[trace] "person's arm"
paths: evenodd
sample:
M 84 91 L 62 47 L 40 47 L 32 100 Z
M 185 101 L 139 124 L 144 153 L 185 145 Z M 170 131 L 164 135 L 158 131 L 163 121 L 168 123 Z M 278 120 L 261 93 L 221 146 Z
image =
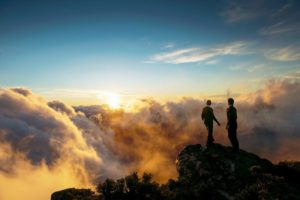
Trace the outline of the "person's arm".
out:
M 217 119 L 216 118 L 213 112 L 213 120 L 220 126 L 221 125 Z

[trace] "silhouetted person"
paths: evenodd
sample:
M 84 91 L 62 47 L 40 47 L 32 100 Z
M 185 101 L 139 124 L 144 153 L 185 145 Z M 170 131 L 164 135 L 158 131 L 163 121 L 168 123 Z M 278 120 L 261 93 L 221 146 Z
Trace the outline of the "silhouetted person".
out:
M 213 121 L 215 121 L 220 127 L 220 124 L 214 115 L 213 110 L 211 107 L 211 100 L 207 100 L 207 106 L 203 108 L 202 114 L 201 116 L 208 131 L 207 146 L 208 146 L 214 142 L 213 133 Z
M 228 100 L 228 105 L 229 107 L 227 109 L 227 126 L 226 126 L 228 133 L 228 137 L 232 145 L 233 149 L 233 151 L 238 152 L 239 150 L 239 143 L 237 137 L 237 111 L 235 107 L 233 106 L 234 102 L 234 99 L 230 98 Z

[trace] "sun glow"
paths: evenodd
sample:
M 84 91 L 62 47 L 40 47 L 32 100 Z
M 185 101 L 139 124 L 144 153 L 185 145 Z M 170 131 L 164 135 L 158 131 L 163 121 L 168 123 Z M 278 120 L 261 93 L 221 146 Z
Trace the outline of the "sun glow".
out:
M 139 111 L 139 110 L 144 104 L 144 102 L 140 100 L 143 98 L 140 96 L 134 95 L 115 92 L 107 91 L 101 91 L 103 92 L 99 92 L 97 96 L 97 102 L 101 101 L 100 102 L 101 104 L 107 106 L 107 108 L 111 109 L 112 110 L 121 110 L 131 112 Z
M 106 102 L 108 106 L 112 109 L 117 109 L 121 107 L 121 99 L 119 94 L 115 93 L 109 93 L 105 95 L 106 97 Z

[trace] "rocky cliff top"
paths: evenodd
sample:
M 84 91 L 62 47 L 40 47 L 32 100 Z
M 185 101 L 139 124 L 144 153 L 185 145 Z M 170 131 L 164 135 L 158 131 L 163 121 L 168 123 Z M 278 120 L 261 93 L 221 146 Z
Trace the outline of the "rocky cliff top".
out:
M 232 151 L 231 147 L 226 147 L 219 144 L 215 144 L 206 149 L 200 145 L 190 145 L 185 147 L 178 155 L 176 162 L 178 176 L 177 180 L 169 180 L 167 184 L 160 185 L 154 182 L 149 174 L 145 174 L 140 178 L 134 173 L 122 179 L 116 181 L 109 179 L 101 183 L 97 186 L 98 196 L 92 193 L 84 192 L 74 189 L 57 192 L 53 194 L 51 200 L 92 200 L 93 198 L 104 199 L 165 199 L 169 200 L 186 199 L 218 199 L 223 200 L 239 199 L 243 200 L 250 199 L 300 199 L 300 162 L 283 162 L 276 165 L 265 159 L 263 159 L 254 154 L 241 150 L 237 153 Z

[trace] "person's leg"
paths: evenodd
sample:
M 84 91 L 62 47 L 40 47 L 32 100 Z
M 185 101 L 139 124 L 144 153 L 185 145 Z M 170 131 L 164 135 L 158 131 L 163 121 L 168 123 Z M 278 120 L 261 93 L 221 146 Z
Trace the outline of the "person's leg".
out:
M 239 149 L 239 143 L 237 137 L 237 127 L 236 124 L 233 128 L 233 136 L 232 134 L 234 146 L 233 147 L 234 151 L 238 151 Z
M 233 148 L 234 143 L 233 145 L 233 141 L 231 128 L 229 125 L 227 132 L 228 130 L 228 137 Z
M 212 124 L 208 124 L 206 125 L 208 132 L 207 145 L 213 144 L 214 141 L 213 136 L 213 125 Z
M 238 151 L 239 149 L 239 143 L 236 136 L 237 128 L 237 126 L 235 125 L 229 125 L 228 132 L 228 136 L 231 143 L 234 151 Z

